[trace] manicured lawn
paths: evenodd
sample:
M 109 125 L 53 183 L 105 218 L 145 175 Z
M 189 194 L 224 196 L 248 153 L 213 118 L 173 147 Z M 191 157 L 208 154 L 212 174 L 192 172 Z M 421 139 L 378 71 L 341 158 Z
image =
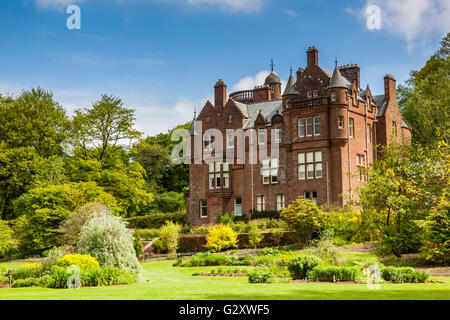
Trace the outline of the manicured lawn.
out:
M 316 283 L 300 284 L 296 283 L 280 284 L 249 284 L 246 277 L 198 277 L 192 276 L 193 272 L 208 271 L 216 267 L 208 267 L 188 268 L 172 267 L 172 261 L 163 261 L 143 264 L 143 276 L 149 281 L 126 286 L 103 287 L 97 288 L 82 288 L 77 290 L 34 288 L 0 289 L 0 299 L 54 299 L 58 300 L 71 299 L 157 299 L 161 300 L 192 299 L 199 300 L 208 299 L 227 300 L 240 299 L 244 300 L 265 299 L 370 299 L 443 299 L 450 300 L 450 277 L 432 278 L 444 283 L 414 284 L 383 284 L 379 290 L 369 289 L 363 284 L 338 284 Z

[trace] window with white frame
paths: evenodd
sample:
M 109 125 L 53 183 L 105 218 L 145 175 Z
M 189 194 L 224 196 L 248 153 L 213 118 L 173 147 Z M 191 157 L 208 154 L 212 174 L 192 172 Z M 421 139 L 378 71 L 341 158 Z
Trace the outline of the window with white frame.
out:
M 207 201 L 205 200 L 200 200 L 200 217 L 202 218 L 206 218 L 207 216 Z
M 313 118 L 306 118 L 306 136 L 312 136 L 313 134 Z
M 314 117 L 314 135 L 316 136 L 321 134 L 320 119 L 320 117 Z
M 234 148 L 234 137 L 235 137 L 234 133 L 227 133 L 226 139 L 227 143 L 227 148 L 231 149 Z
M 321 134 L 321 130 L 320 117 L 318 116 L 316 117 L 304 118 L 298 119 L 298 135 L 299 137 L 312 136 L 317 136 Z
M 242 200 L 242 198 L 235 198 L 235 215 L 237 216 L 241 216 L 243 211 Z
M 352 138 L 354 137 L 354 120 L 353 118 L 349 118 L 349 137 Z
M 275 142 L 280 143 L 282 140 L 282 126 L 280 125 L 276 125 L 275 128 Z
M 322 151 L 318 151 L 314 152 L 300 153 L 298 155 L 298 176 L 299 180 L 312 179 L 319 179 L 323 177 Z
M 217 163 L 209 163 L 209 188 L 212 189 L 216 189 L 221 188 L 222 185 L 223 187 L 224 188 L 229 188 L 229 164 L 225 162 L 223 163 L 215 162 Z
M 313 91 L 309 90 L 307 92 L 307 97 L 308 99 L 312 98 L 313 94 Z
M 258 142 L 261 146 L 262 145 L 266 143 L 266 130 L 263 128 L 259 128 L 258 131 Z
M 257 201 L 256 210 L 259 212 L 265 211 L 265 196 L 261 195 L 257 195 L 256 199 Z
M 263 184 L 274 184 L 278 183 L 278 160 L 277 158 L 273 158 L 271 159 L 266 159 L 262 160 L 262 170 Z
M 317 192 L 315 191 L 305 191 L 304 194 L 304 198 L 308 200 L 310 200 L 317 205 Z
M 304 137 L 305 135 L 305 119 L 303 118 L 298 120 L 298 133 L 299 137 Z
M 319 96 L 318 91 L 319 90 L 314 90 L 313 93 L 313 98 L 317 98 Z
M 277 212 L 280 212 L 282 208 L 285 208 L 285 195 L 277 195 L 276 198 L 276 204 Z
M 357 174 L 358 181 L 360 181 L 364 182 L 365 180 L 365 156 L 363 155 L 357 154 L 356 158 Z
M 343 129 L 344 127 L 344 117 L 342 116 L 338 116 L 338 127 L 339 129 Z

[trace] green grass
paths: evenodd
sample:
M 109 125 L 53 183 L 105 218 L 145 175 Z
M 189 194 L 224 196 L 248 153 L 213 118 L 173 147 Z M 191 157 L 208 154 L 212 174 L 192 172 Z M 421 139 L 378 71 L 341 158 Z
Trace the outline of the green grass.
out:
M 153 299 L 164 300 L 187 299 L 201 300 L 208 299 L 222 300 L 249 299 L 266 299 L 270 300 L 281 299 L 386 299 L 441 299 L 450 300 L 450 277 L 432 278 L 444 283 L 410 284 L 382 284 L 379 290 L 369 289 L 363 284 L 296 283 L 278 284 L 249 284 L 246 277 L 195 277 L 191 274 L 195 272 L 210 271 L 212 267 L 181 268 L 172 266 L 173 261 L 160 261 L 142 264 L 144 270 L 142 274 L 148 281 L 131 285 L 93 288 L 82 288 L 77 290 L 34 288 L 0 289 L 0 299 L 52 299 L 56 300 L 75 299 L 111 299 Z M 239 267 L 240 270 L 246 267 Z M 0 264 L 0 268 L 4 265 Z

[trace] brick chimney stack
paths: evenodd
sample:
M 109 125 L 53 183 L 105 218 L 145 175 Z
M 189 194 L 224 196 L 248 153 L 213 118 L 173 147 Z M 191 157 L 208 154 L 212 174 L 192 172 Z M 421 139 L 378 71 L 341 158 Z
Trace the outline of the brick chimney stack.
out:
M 318 66 L 318 51 L 315 46 L 311 46 L 313 47 L 309 47 L 307 53 L 307 66 L 309 67 Z
M 227 97 L 227 87 L 223 80 L 221 79 L 219 79 L 217 83 L 216 83 L 214 87 L 215 91 L 215 106 L 216 108 L 220 106 L 220 107 L 224 107 L 226 103 Z
M 397 97 L 396 92 L 396 80 L 392 75 L 388 74 L 384 77 L 385 97 L 387 101 L 391 100 L 395 102 Z

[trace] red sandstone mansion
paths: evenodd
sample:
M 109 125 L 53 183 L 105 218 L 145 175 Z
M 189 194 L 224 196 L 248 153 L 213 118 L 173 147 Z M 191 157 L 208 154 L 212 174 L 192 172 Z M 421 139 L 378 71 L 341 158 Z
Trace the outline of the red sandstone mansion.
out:
M 190 164 L 190 189 L 186 193 L 188 220 L 192 225 L 213 224 L 221 212 L 233 212 L 237 215 L 248 214 L 255 211 L 279 211 L 300 196 L 310 199 L 320 205 L 342 205 L 359 196 L 353 191 L 367 180 L 364 170 L 378 156 L 374 145 L 387 144 L 391 141 L 409 141 L 410 132 L 399 111 L 396 101 L 396 79 L 389 74 L 384 77 L 384 94 L 373 96 L 368 85 L 364 91 L 360 87 L 360 69 L 357 65 L 337 66 L 333 73 L 319 66 L 317 49 L 311 46 L 307 52 L 307 65 L 305 69 L 298 68 L 295 80 L 292 71 L 284 91 L 279 77 L 272 71 L 263 84 L 251 90 L 231 93 L 227 99 L 226 85 L 221 79 L 216 83 L 214 105 L 208 101 L 196 119 L 202 123 L 201 133 L 194 130 L 194 121 L 190 131 L 190 140 L 200 135 L 203 149 L 208 150 L 210 139 L 203 139 L 203 132 L 214 127 L 223 133 L 225 152 L 231 152 L 235 159 L 235 136 L 227 136 L 227 129 L 255 130 L 259 143 L 263 140 L 268 143 L 267 150 L 275 140 L 279 145 L 278 156 L 259 159 L 257 164 L 245 164 L 221 162 Z M 245 139 L 245 152 L 248 157 L 249 145 Z

